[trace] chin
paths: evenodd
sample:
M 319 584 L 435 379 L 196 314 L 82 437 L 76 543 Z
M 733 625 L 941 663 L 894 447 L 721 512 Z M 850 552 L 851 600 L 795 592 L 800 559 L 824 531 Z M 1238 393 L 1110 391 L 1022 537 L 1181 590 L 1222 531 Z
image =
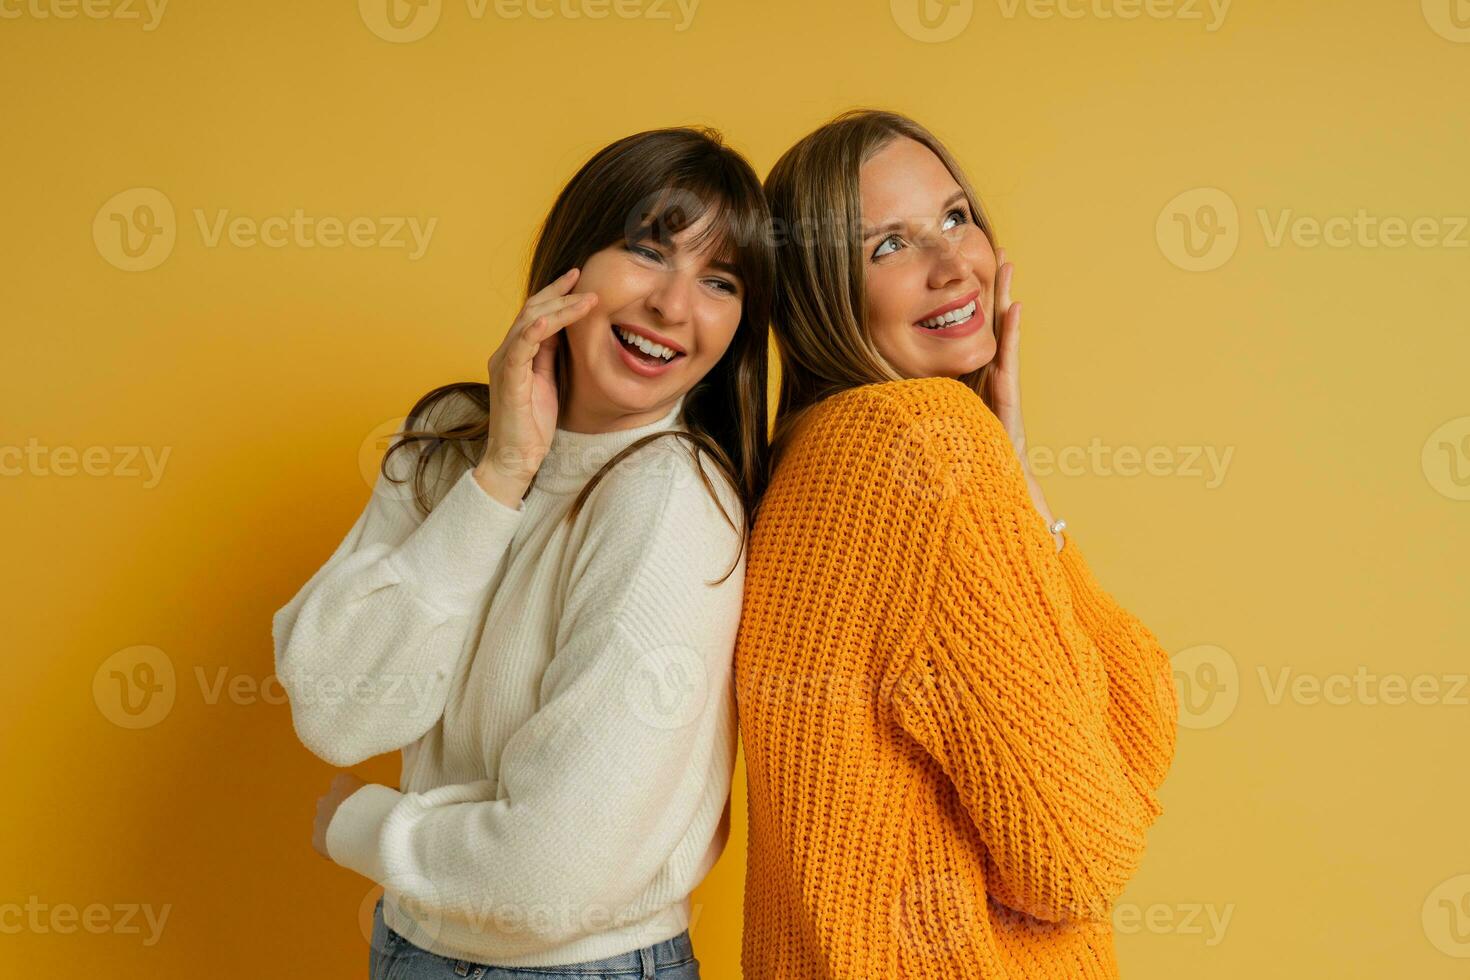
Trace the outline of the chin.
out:
M 611 403 L 623 412 L 630 413 L 637 413 L 649 411 L 663 399 L 663 395 L 668 383 L 667 379 L 659 379 L 655 381 L 644 380 L 628 376 L 626 372 L 620 371 L 618 376 L 610 383 L 605 383 L 599 386 Z
M 997 345 L 987 330 L 976 335 L 977 343 L 973 349 L 967 352 L 961 360 L 962 365 L 957 372 L 960 376 L 978 370 L 991 362 L 997 353 Z
M 983 348 L 954 355 L 924 365 L 924 369 L 915 376 L 923 377 L 942 377 L 958 378 L 978 370 L 990 362 L 994 355 L 994 345 L 988 345 Z

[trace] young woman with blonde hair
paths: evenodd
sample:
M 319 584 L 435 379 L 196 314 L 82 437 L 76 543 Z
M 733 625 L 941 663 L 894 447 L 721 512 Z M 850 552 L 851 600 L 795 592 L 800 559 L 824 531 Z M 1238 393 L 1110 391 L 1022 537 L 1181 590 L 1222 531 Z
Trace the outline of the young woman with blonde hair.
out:
M 744 974 L 762 980 L 1116 977 L 1109 911 L 1141 860 L 1147 830 L 1162 812 L 1156 794 L 1173 758 L 1176 710 L 1169 659 L 1151 632 L 1100 588 L 1027 467 L 1018 380 L 1020 304 L 1010 301 L 1011 269 L 961 168 L 941 143 L 918 123 L 890 112 L 858 111 L 836 118 L 787 150 L 766 180 L 782 280 L 773 316 L 782 372 L 772 477 L 757 514 L 735 659 L 739 720 L 748 772 L 750 844 L 745 893 Z
M 274 617 L 276 670 L 289 697 L 295 730 L 308 749 L 337 767 L 401 750 L 400 786 L 369 785 L 343 773 L 319 802 L 313 844 L 324 856 L 386 887 L 376 909 L 369 966 L 375 979 L 479 977 L 505 969 L 522 978 L 617 974 L 691 980 L 699 975 L 689 936 L 689 894 L 720 856 L 728 836 L 728 794 L 736 747 L 731 658 L 739 614 L 750 506 L 760 493 L 766 468 L 766 329 L 774 267 L 760 182 L 745 160 L 707 131 L 668 129 L 627 136 L 596 153 L 563 189 L 544 223 L 532 257 L 526 303 L 488 363 L 488 381 L 437 387 L 414 404 L 401 439 L 390 448 L 368 505 L 331 557 Z

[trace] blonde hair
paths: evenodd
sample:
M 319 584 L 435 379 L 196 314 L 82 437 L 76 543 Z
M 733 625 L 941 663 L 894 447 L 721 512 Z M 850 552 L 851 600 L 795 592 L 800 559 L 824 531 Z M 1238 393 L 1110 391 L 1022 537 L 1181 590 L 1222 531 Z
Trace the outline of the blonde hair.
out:
M 843 113 L 806 136 L 784 153 L 764 182 L 775 238 L 779 285 L 772 311 L 772 326 L 778 350 L 781 378 L 771 451 L 771 468 L 807 410 L 838 391 L 904 377 L 874 346 L 866 314 L 860 177 L 860 165 L 896 138 L 908 137 L 930 149 L 946 167 L 965 194 L 975 221 L 994 247 L 995 237 L 980 201 L 955 158 L 929 130 L 906 116 L 884 110 L 856 109 Z M 993 361 L 958 379 L 991 404 L 989 390 Z

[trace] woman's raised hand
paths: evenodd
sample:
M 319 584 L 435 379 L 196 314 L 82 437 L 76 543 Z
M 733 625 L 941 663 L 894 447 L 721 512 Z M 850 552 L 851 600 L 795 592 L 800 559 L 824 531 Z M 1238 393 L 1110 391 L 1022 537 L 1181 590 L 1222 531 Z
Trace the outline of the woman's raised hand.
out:
M 1005 261 L 1006 251 L 1002 248 L 997 251 L 996 296 L 994 313 L 997 341 L 997 351 L 989 387 L 992 407 L 1025 466 L 1025 430 L 1021 412 L 1019 384 L 1020 372 L 1019 336 L 1021 304 L 1011 300 L 1011 288 L 1014 266 Z
M 1011 288 L 1015 266 L 1005 261 L 1005 250 L 1000 248 L 997 252 L 997 286 L 995 312 L 998 344 L 994 370 L 990 376 L 989 389 L 994 411 L 1006 432 L 1019 459 L 1033 505 L 1048 526 L 1053 523 L 1053 516 L 1040 485 L 1030 468 L 1020 402 L 1020 303 L 1011 301 Z M 1064 546 L 1063 535 L 1059 532 L 1051 535 L 1058 550 Z
M 474 473 L 483 489 L 509 507 L 516 508 L 548 452 L 559 415 L 555 360 L 560 346 L 559 330 L 587 314 L 599 300 L 595 293 L 571 293 L 581 271 L 573 268 L 527 299 L 503 341 L 488 360 L 489 412 L 485 450 Z

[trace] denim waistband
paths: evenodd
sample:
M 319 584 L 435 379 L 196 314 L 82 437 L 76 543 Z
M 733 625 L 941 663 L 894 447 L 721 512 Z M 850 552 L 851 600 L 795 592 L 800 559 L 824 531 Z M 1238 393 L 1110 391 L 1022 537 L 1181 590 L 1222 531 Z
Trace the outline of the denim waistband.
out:
M 490 969 L 489 977 L 499 977 L 501 971 L 521 977 L 570 977 L 619 973 L 649 977 L 659 970 L 681 966 L 695 959 L 689 930 L 685 929 L 676 935 L 662 941 L 607 958 L 546 966 L 526 966 L 512 968 L 474 962 L 452 955 L 446 956 L 417 947 L 423 952 L 453 965 L 459 975 L 480 977 L 483 970 Z M 375 918 L 387 932 L 410 946 L 414 945 L 408 938 L 394 932 L 383 919 L 383 900 L 380 896 L 375 908 Z
M 686 930 L 673 937 L 640 949 L 587 963 L 572 964 L 562 967 L 542 967 L 534 969 L 550 973 L 598 972 L 616 970 L 637 970 L 651 959 L 653 967 L 660 968 L 675 965 L 689 961 L 693 957 L 692 940 Z

